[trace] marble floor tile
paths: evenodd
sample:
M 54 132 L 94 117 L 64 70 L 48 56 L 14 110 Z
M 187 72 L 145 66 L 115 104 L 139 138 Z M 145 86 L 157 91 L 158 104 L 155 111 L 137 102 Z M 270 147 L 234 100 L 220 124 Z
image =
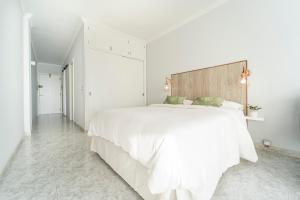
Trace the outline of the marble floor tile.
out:
M 90 138 L 79 128 L 74 124 L 60 115 L 44 115 L 38 118 L 38 122 L 30 138 L 25 138 L 17 152 L 4 173 L 0 176 L 0 200 L 107 200 L 141 200 L 140 196 L 121 178 L 96 154 L 89 150 L 90 142 Z M 222 177 L 212 199 L 219 200 L 300 200 L 300 159 L 285 156 L 277 152 L 262 150 L 258 150 L 259 157 L 259 161 L 254 164 L 243 160 L 240 164 L 229 169 Z

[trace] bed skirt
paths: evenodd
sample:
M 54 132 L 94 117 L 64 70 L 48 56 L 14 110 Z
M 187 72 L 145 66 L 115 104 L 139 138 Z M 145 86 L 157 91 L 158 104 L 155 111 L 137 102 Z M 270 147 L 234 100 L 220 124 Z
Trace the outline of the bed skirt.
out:
M 131 158 L 128 153 L 124 151 L 119 147 L 116 146 L 112 143 L 100 137 L 92 137 L 91 147 L 91 151 L 95 152 L 100 155 L 101 158 L 118 174 L 145 200 L 190 200 L 192 199 L 188 191 L 184 190 L 174 190 L 161 194 L 151 194 L 149 190 L 147 185 L 148 181 L 148 172 L 147 168 L 143 166 L 137 161 Z

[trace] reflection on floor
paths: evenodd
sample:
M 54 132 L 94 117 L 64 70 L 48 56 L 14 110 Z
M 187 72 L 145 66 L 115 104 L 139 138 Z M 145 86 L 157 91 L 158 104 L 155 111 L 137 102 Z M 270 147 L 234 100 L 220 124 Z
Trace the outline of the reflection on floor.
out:
M 127 200 L 142 199 L 122 179 L 111 170 L 98 155 L 89 151 L 90 139 L 76 126 L 60 115 L 45 115 L 38 118 L 38 124 L 35 128 L 31 138 L 26 138 L 9 166 L 0 179 L 0 200 L 63 200 L 67 199 L 74 200 L 101 200 L 110 199 Z M 259 162 L 255 164 L 243 160 L 241 164 L 230 169 L 225 173 L 220 182 L 214 195 L 213 200 L 244 200 L 248 199 L 259 200 L 271 199 L 290 200 L 300 199 L 300 159 L 283 156 L 275 152 L 259 151 Z

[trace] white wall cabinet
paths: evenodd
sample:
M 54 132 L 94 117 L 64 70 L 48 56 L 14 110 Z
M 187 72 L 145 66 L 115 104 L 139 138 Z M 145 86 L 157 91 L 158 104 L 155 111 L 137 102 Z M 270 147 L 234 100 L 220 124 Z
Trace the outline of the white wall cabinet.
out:
M 129 51 L 127 52 L 130 52 L 128 56 L 133 58 L 142 59 L 140 60 L 145 60 L 146 56 L 146 44 L 143 42 L 136 40 L 128 40 L 129 42 L 129 48 L 128 46 Z
M 87 101 L 86 114 L 87 124 L 90 120 L 98 111 L 105 109 L 145 105 L 144 86 L 144 66 L 143 61 L 128 58 L 104 52 L 100 52 L 92 49 L 87 49 L 87 63 L 86 74 L 88 78 L 87 81 L 87 87 L 88 89 L 86 99 Z
M 146 56 L 146 47 L 145 41 L 133 37 L 116 31 L 106 27 L 102 26 L 98 26 L 86 25 L 87 46 L 90 48 L 96 50 L 100 50 L 118 55 L 124 56 L 144 61 Z
M 85 101 L 85 129 L 87 129 L 90 121 L 97 112 L 105 109 L 125 107 L 136 106 L 141 106 L 146 104 L 146 94 L 145 77 L 146 67 L 145 63 L 146 57 L 146 45 L 145 41 L 139 39 L 119 32 L 103 26 L 97 26 L 85 24 L 84 28 L 85 52 L 85 84 L 86 88 Z

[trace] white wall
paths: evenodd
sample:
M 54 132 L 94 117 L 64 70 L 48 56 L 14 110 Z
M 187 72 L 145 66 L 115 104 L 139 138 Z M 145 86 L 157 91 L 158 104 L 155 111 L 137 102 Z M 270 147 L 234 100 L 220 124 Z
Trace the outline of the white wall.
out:
M 205 15 L 154 41 L 150 42 L 147 48 L 147 67 L 148 103 L 158 103 L 163 101 L 164 97 L 163 85 L 166 77 L 173 73 L 217 65 L 225 63 L 247 59 L 252 75 L 249 79 L 249 103 L 259 105 L 263 107 L 261 114 L 265 117 L 265 123 L 249 122 L 249 129 L 255 141 L 260 143 L 263 138 L 272 140 L 274 145 L 282 148 L 300 151 L 300 83 L 299 79 L 300 69 L 298 62 L 300 49 L 300 27 L 298 26 L 300 17 L 300 1 L 296 0 L 251 0 L 232 0 L 222 6 Z
M 6 164 L 12 155 L 21 140 L 24 133 L 23 108 L 23 97 L 22 54 L 22 13 L 19 2 L 18 0 L 10 0 L 8 1 L 1 1 L 0 8 L 0 22 L 1 26 L 0 43 L 0 66 L 1 70 L 0 77 L 0 123 L 0 128 L 1 132 L 0 137 L 0 173 L 2 172 Z
M 31 91 L 31 24 L 31 16 L 33 16 L 29 13 L 25 13 L 23 17 L 22 38 L 23 56 L 22 60 L 23 60 L 22 66 L 23 64 L 23 96 L 24 124 L 24 129 L 25 135 L 31 135 L 32 127 L 32 107 L 31 100 L 32 96 Z
M 71 64 L 73 61 L 74 75 L 74 120 L 76 124 L 83 128 L 85 128 L 85 102 L 84 93 L 85 95 L 84 89 L 85 85 L 84 84 L 84 72 L 85 74 L 84 67 L 84 31 L 83 26 L 82 26 L 74 42 L 65 62 L 65 64 Z M 70 115 L 69 104 L 69 96 L 67 96 L 67 115 Z M 69 90 L 67 86 L 67 95 L 69 94 Z

